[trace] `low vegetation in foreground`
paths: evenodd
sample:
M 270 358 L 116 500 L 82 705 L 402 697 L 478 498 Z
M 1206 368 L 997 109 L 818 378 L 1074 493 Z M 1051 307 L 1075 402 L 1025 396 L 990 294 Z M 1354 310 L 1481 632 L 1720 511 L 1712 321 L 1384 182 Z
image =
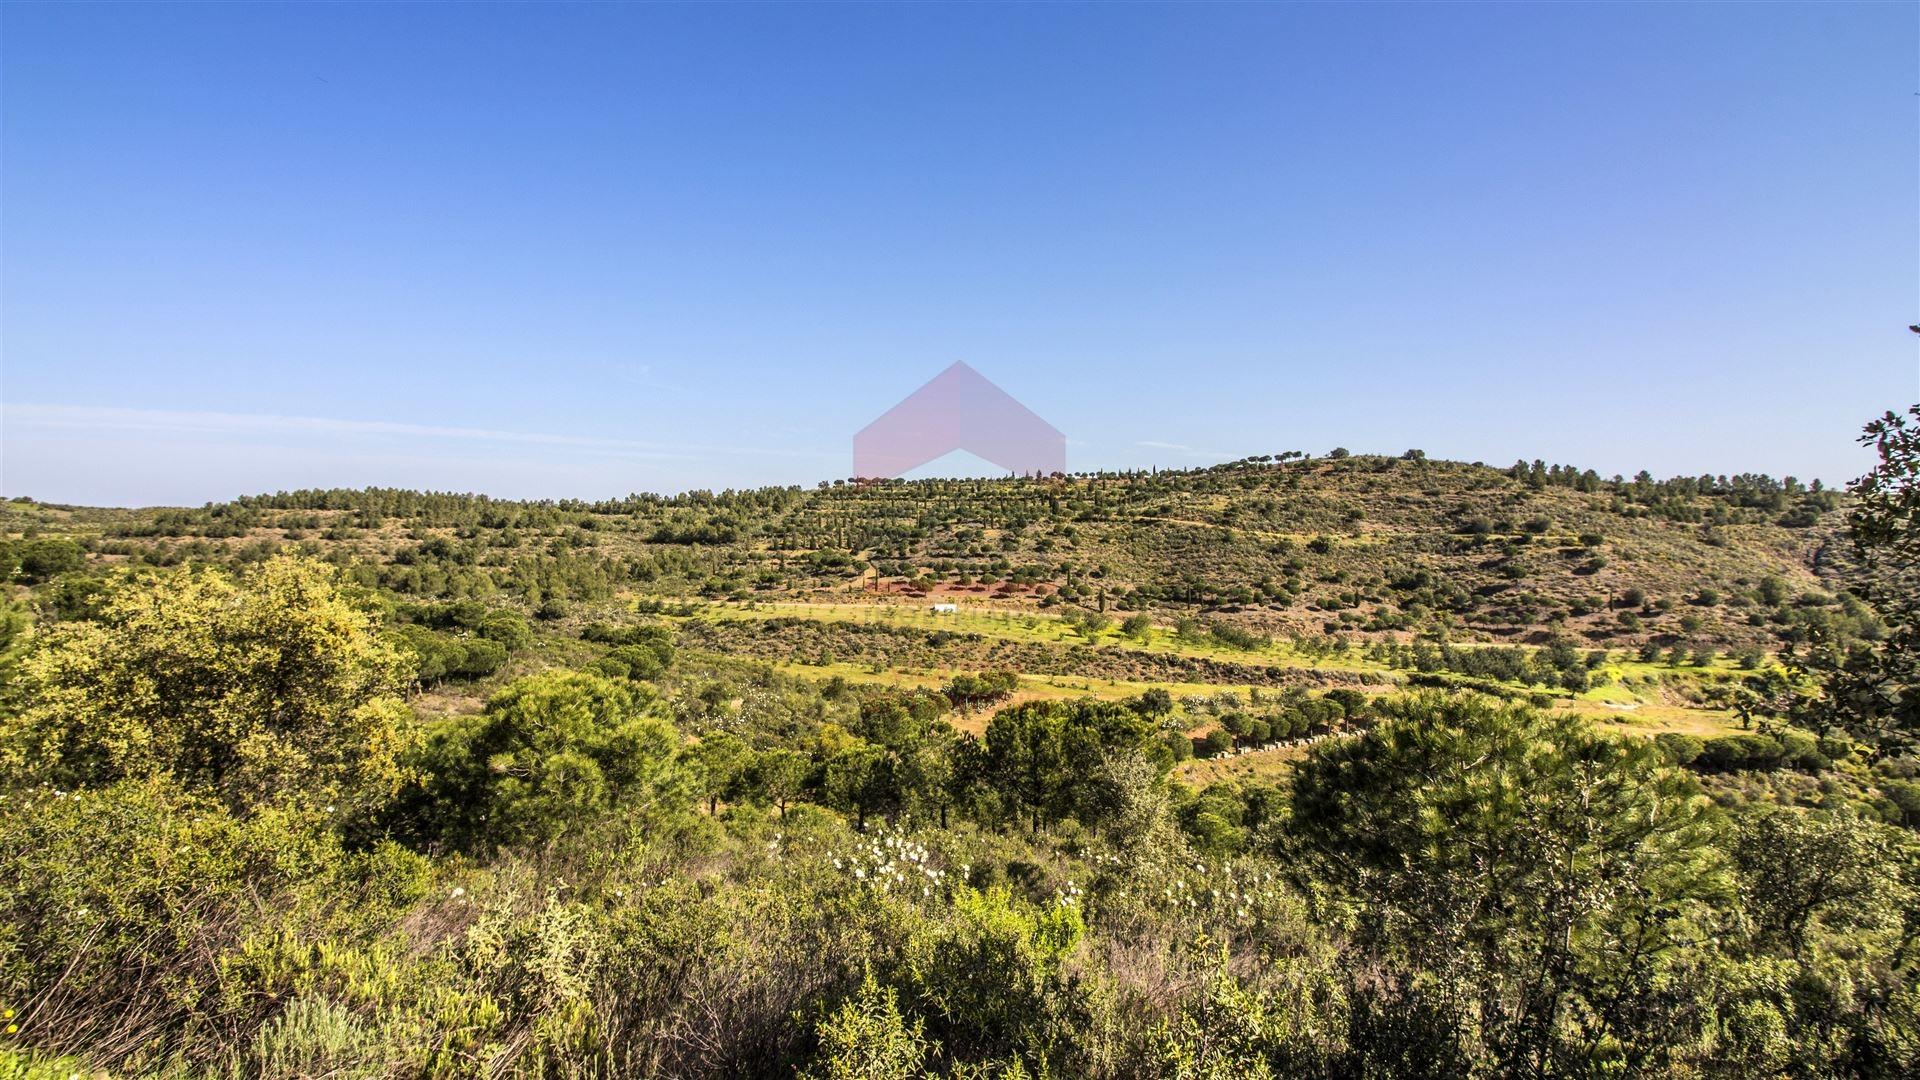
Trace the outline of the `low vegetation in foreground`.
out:
M 1846 494 L 1764 477 L 1608 480 L 1574 469 L 1292 453 L 1194 473 L 785 489 L 583 505 L 385 492 L 302 492 L 186 511 L 103 511 L 9 503 L 0 566 L 10 580 L 0 658 L 0 1077 L 804 1076 L 808 1077 L 1907 1076 L 1920 1069 L 1920 726 L 1914 711 L 1916 437 L 1902 417 L 1869 428 L 1883 464 Z

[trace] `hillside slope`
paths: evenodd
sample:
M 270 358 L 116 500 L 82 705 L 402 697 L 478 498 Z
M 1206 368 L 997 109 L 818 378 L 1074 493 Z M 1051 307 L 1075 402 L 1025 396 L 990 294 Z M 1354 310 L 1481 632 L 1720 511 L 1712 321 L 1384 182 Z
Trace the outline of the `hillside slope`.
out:
M 8 536 L 73 536 L 96 560 L 158 563 L 256 558 L 272 548 L 295 547 L 351 567 L 362 582 L 420 598 L 499 597 L 556 615 L 621 597 L 922 602 L 928 598 L 986 606 L 1200 619 L 1287 638 L 1337 633 L 1356 639 L 1542 642 L 1557 637 L 1614 649 L 1683 643 L 1729 648 L 1762 647 L 1807 619 L 1857 616 L 1834 592 L 1845 565 L 1836 493 L 1762 477 L 1607 480 L 1569 468 L 1487 466 L 1366 456 L 1298 460 L 1288 456 L 1191 471 L 1030 479 L 849 483 L 595 502 L 509 502 L 480 497 L 380 490 L 292 492 L 188 510 L 104 510 L 7 503 L 0 516 Z

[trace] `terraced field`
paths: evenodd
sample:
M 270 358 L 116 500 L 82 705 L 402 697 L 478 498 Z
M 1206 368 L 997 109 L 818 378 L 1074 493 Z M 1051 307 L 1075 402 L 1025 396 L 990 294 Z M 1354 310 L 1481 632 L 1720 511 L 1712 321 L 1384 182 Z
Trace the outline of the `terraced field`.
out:
M 958 675 L 1000 670 L 1014 676 L 1012 701 L 1089 696 L 1118 700 L 1165 690 L 1196 737 L 1209 729 L 1216 701 L 1345 689 L 1376 696 L 1428 685 L 1473 689 L 1578 713 L 1619 731 L 1726 732 L 1728 692 L 1759 668 L 1777 641 L 1816 623 L 1848 632 L 1867 625 L 1836 585 L 1846 570 L 1835 494 L 1764 477 L 1607 480 L 1569 467 L 1513 467 L 1360 457 L 1257 459 L 1188 472 L 823 486 L 582 502 L 508 503 L 481 497 L 373 490 L 282 493 L 193 509 L 120 510 L 0 503 L 0 525 L 24 579 L 15 596 L 43 620 L 83 617 L 100 573 L 182 565 L 248 566 L 280 551 L 326 560 L 405 623 L 416 647 L 446 652 L 417 690 L 414 706 L 428 718 L 472 712 L 515 676 L 598 663 L 610 646 L 583 639 L 595 625 L 669 625 L 683 656 L 805 680 L 938 691 Z M 460 644 L 490 612 L 525 622 L 525 641 L 482 664 Z M 1292 751 L 1255 749 L 1223 761 L 1182 765 L 1195 774 L 1279 768 Z M 959 712 L 955 725 L 977 731 L 986 714 Z
M 998 667 L 1019 673 L 1019 687 L 1011 701 L 1093 696 L 1117 701 L 1159 686 L 1181 701 L 1227 694 L 1245 700 L 1280 687 L 1355 687 L 1374 694 L 1397 692 L 1407 684 L 1407 673 L 1361 657 L 1317 658 L 1285 644 L 1243 650 L 1183 638 L 1163 626 L 1132 636 L 1111 628 L 1090 631 L 1060 617 L 982 603 L 948 613 L 902 603 L 719 602 L 679 618 L 683 640 L 692 648 L 771 661 L 783 672 L 806 677 L 921 689 L 936 689 L 956 674 Z M 1680 732 L 1706 738 L 1742 730 L 1729 710 L 1704 705 L 1714 688 L 1731 686 L 1745 674 L 1734 661 L 1678 668 L 1617 657 L 1597 670 L 1598 684 L 1577 694 L 1553 696 L 1550 707 L 1585 717 L 1610 730 L 1641 735 Z M 1185 763 L 1181 773 L 1199 782 L 1231 775 L 1272 775 L 1305 752 L 1302 744 Z M 1153 678 L 1099 677 L 1088 672 L 1143 667 Z M 984 712 L 958 717 L 962 730 L 983 730 Z M 1503 688 L 1517 695 L 1538 693 L 1539 687 L 1507 682 Z M 1188 732 L 1203 735 L 1209 722 L 1197 715 Z

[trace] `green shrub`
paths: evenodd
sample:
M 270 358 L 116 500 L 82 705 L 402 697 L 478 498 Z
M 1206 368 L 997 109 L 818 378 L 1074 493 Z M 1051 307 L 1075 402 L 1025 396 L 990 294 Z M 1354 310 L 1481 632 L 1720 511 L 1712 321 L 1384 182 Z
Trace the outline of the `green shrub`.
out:
M 391 1035 L 365 1023 L 352 1009 L 323 997 L 303 995 L 292 1000 L 281 1013 L 260 1027 L 255 1037 L 249 1064 L 260 1080 L 294 1080 L 322 1076 L 352 1080 L 380 1080 L 393 1074 Z
M 1197 756 L 1205 758 L 1219 756 L 1233 749 L 1234 741 L 1232 734 L 1223 728 L 1215 728 L 1202 738 L 1196 752 Z
M 621 626 L 591 624 L 582 633 L 583 639 L 613 646 L 609 656 L 625 667 L 626 677 L 638 680 L 653 680 L 659 678 L 672 664 L 675 653 L 673 634 L 667 627 L 653 622 Z
M 155 1063 L 178 1053 L 204 1055 L 223 1049 L 205 1040 L 207 1029 L 252 1031 L 272 1003 L 237 956 L 249 942 L 309 943 L 385 926 L 420 895 L 428 875 L 424 861 L 388 843 L 357 852 L 343 848 L 327 808 L 268 810 L 238 819 L 218 803 L 159 781 L 127 781 L 102 789 L 63 793 L 33 788 L 8 795 L 0 821 L 0 847 L 8 871 L 0 876 L 0 999 L 28 1018 L 17 1038 L 52 1053 L 83 1053 L 104 1064 Z
M 1785 753 L 1780 743 L 1772 737 L 1752 734 L 1716 737 L 1706 741 L 1701 754 L 1695 762 L 1696 767 L 1706 772 L 1725 772 L 1743 770 L 1765 771 L 1780 768 Z
M 897 993 L 893 989 L 880 987 L 869 973 L 859 992 L 818 1025 L 820 1048 L 811 1067 L 804 1075 L 810 1080 L 898 1080 L 920 1076 L 931 1049 L 924 1035 L 924 1024 L 916 1019 L 909 1023 L 899 1010 Z
M 616 807 L 638 814 L 682 808 L 690 798 L 689 780 L 679 762 L 680 738 L 665 718 L 646 712 L 626 685 L 579 672 L 549 672 L 520 679 L 489 700 L 482 715 L 449 719 L 433 732 L 416 759 L 421 778 L 390 815 L 396 828 L 420 841 L 439 841 L 470 849 L 490 849 L 500 845 L 545 842 Z
M 507 646 L 487 638 L 440 633 L 422 626 L 406 625 L 394 631 L 397 638 L 410 657 L 417 682 L 428 686 L 447 678 L 476 679 L 496 672 L 506 663 Z
M 1176 732 L 1167 734 L 1163 740 L 1167 746 L 1175 762 L 1190 760 L 1194 755 L 1193 740 L 1185 734 Z
M 409 677 L 405 660 L 374 628 L 372 617 L 338 590 L 332 567 L 290 558 L 274 558 L 237 579 L 216 570 L 117 580 L 97 619 L 53 628 L 23 666 L 29 706 L 16 717 L 0 717 L 0 769 L 64 786 L 111 783 L 124 778 L 170 779 L 188 788 L 216 793 L 236 808 L 280 800 L 370 805 L 386 798 L 401 780 L 397 762 L 410 716 L 397 695 Z
M 1668 762 L 1677 766 L 1687 766 L 1693 764 L 1703 753 L 1705 746 L 1703 741 L 1693 736 L 1677 732 L 1666 732 L 1655 736 L 1655 742 Z
M 965 890 L 957 896 L 951 910 L 909 946 L 909 969 L 917 998 L 924 1003 L 938 1040 L 953 1053 L 970 1058 L 1023 1057 L 1037 1065 L 1049 1060 L 1056 1045 L 1069 1039 L 1075 996 L 1064 979 L 1066 961 L 1087 931 L 1077 904 L 1061 902 L 1038 906 L 1017 899 L 1004 887 L 985 891 Z
M 58 575 L 80 569 L 85 564 L 85 551 L 76 541 L 63 538 L 35 538 L 16 542 L 10 545 L 10 553 L 20 579 L 30 585 L 50 580 Z

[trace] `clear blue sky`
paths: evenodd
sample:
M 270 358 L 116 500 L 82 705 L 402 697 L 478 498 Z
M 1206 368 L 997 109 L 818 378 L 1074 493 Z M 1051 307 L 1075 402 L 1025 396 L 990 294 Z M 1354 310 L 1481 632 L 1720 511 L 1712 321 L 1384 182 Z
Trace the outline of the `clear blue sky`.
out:
M 1770 472 L 1845 481 L 1866 463 L 1850 440 L 1862 421 L 1920 396 L 1920 171 L 1920 7 L 1883 5 L 998 6 L 64 5 L 0 5 L 0 340 L 4 494 L 105 504 L 190 503 L 294 486 L 379 484 L 552 497 L 815 481 L 849 472 L 851 433 L 955 359 L 969 362 L 1067 433 L 1072 467 L 1181 466 L 1282 449 L 1403 451 L 1502 464 L 1533 457 L 1626 473 Z

